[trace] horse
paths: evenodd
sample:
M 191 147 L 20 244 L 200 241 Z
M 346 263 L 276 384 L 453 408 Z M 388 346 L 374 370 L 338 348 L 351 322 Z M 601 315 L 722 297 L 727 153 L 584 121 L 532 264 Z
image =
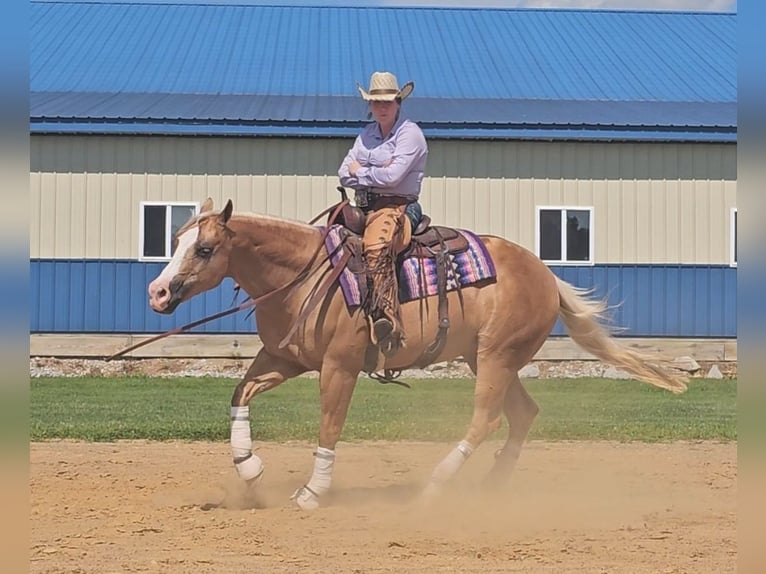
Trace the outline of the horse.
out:
M 300 509 L 315 509 L 331 485 L 336 449 L 370 342 L 369 325 L 362 310 L 348 306 L 336 281 L 297 329 L 290 330 L 322 279 L 332 272 L 329 259 L 315 257 L 322 248 L 323 227 L 255 213 L 235 213 L 230 199 L 222 210 L 215 210 L 209 197 L 199 211 L 174 236 L 175 251 L 170 261 L 148 287 L 149 306 L 156 312 L 170 314 L 182 302 L 217 286 L 229 276 L 253 299 L 263 300 L 254 307 L 262 347 L 231 395 L 231 450 L 236 473 L 249 485 L 256 484 L 264 472 L 263 460 L 253 452 L 249 405 L 253 398 L 307 371 L 319 371 L 321 421 L 311 478 L 291 496 Z M 615 339 L 604 317 L 606 303 L 560 279 L 532 252 L 506 239 L 490 235 L 478 235 L 494 262 L 497 280 L 448 292 L 450 331 L 434 363 L 462 358 L 475 376 L 473 415 L 464 438 L 437 464 L 421 493 L 425 498 L 438 494 L 489 434 L 500 428 L 503 415 L 509 424 L 508 436 L 497 454 L 486 481 L 492 485 L 508 482 L 539 408 L 520 381 L 518 373 L 539 351 L 559 317 L 576 344 L 602 360 L 630 373 L 637 379 L 677 394 L 686 390 L 685 377 Z M 404 369 L 416 362 L 432 342 L 439 327 L 434 295 L 424 301 L 402 303 L 400 310 L 407 343 L 385 359 L 385 368 Z M 281 341 L 292 331 L 289 341 Z

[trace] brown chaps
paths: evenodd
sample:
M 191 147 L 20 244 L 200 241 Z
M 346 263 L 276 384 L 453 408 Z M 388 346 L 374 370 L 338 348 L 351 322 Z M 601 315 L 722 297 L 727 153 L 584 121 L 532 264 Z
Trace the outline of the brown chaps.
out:
M 402 327 L 399 309 L 397 277 L 395 268 L 397 255 L 406 249 L 410 243 L 412 230 L 409 218 L 404 215 L 406 205 L 399 205 L 396 201 L 388 202 L 379 201 L 367 215 L 363 241 L 363 248 L 368 274 L 372 280 L 372 291 L 369 310 L 374 319 L 376 312 L 381 313 L 392 322 L 395 334 L 402 336 Z

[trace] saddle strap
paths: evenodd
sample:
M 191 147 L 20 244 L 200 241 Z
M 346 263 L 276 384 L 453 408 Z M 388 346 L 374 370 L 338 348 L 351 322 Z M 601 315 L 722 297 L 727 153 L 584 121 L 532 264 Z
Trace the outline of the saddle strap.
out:
M 289 343 L 292 336 L 305 321 L 309 315 L 324 298 L 332 285 L 336 281 L 343 271 L 353 255 L 349 249 L 345 249 L 342 257 L 334 267 L 329 275 L 319 288 L 314 293 L 286 335 L 278 345 L 279 350 L 283 348 Z
M 438 301 L 438 328 L 436 337 L 429 346 L 423 353 L 416 363 L 418 367 L 422 368 L 432 363 L 439 355 L 442 351 L 446 343 L 448 331 L 450 326 L 449 313 L 449 309 L 447 297 L 447 269 L 449 265 L 449 251 L 443 238 L 438 229 L 434 228 L 435 232 L 440 244 L 441 250 L 435 253 L 436 265 Z
M 446 344 L 448 332 L 450 325 L 447 292 L 447 271 L 450 259 L 446 243 L 440 233 L 436 229 L 436 235 L 442 250 L 433 252 L 436 259 L 437 284 L 438 296 L 438 328 L 436 337 L 415 362 L 410 367 L 424 368 L 433 362 L 442 352 Z M 409 384 L 396 380 L 401 374 L 402 370 L 385 369 L 383 374 L 368 371 L 369 376 L 380 383 L 395 383 L 409 388 Z

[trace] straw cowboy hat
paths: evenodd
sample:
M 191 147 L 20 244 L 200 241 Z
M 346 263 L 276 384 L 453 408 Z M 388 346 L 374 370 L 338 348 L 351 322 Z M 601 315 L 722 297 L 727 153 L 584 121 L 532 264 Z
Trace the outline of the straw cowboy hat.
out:
M 397 99 L 403 100 L 410 95 L 414 88 L 414 81 L 407 82 L 400 90 L 396 76 L 388 72 L 374 72 L 370 78 L 369 91 L 364 90 L 362 86 L 357 83 L 358 90 L 365 101 L 391 101 Z

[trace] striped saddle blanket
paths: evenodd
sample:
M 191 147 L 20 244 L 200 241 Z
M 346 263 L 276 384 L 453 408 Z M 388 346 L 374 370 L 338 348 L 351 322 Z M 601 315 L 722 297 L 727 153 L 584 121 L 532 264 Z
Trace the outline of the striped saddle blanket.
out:
M 450 253 L 446 280 L 447 292 L 482 282 L 493 280 L 496 276 L 495 266 L 482 240 L 472 232 L 465 230 L 457 230 L 466 240 L 469 248 L 457 253 Z M 437 262 L 435 257 L 424 258 L 411 256 L 398 261 L 398 283 L 400 304 L 438 294 L 437 275 Z M 349 307 L 361 306 L 361 290 L 358 281 L 364 276 L 354 273 L 346 267 L 339 277 L 340 286 Z M 325 248 L 334 266 L 344 255 L 344 234 L 342 226 L 335 224 L 325 239 Z

